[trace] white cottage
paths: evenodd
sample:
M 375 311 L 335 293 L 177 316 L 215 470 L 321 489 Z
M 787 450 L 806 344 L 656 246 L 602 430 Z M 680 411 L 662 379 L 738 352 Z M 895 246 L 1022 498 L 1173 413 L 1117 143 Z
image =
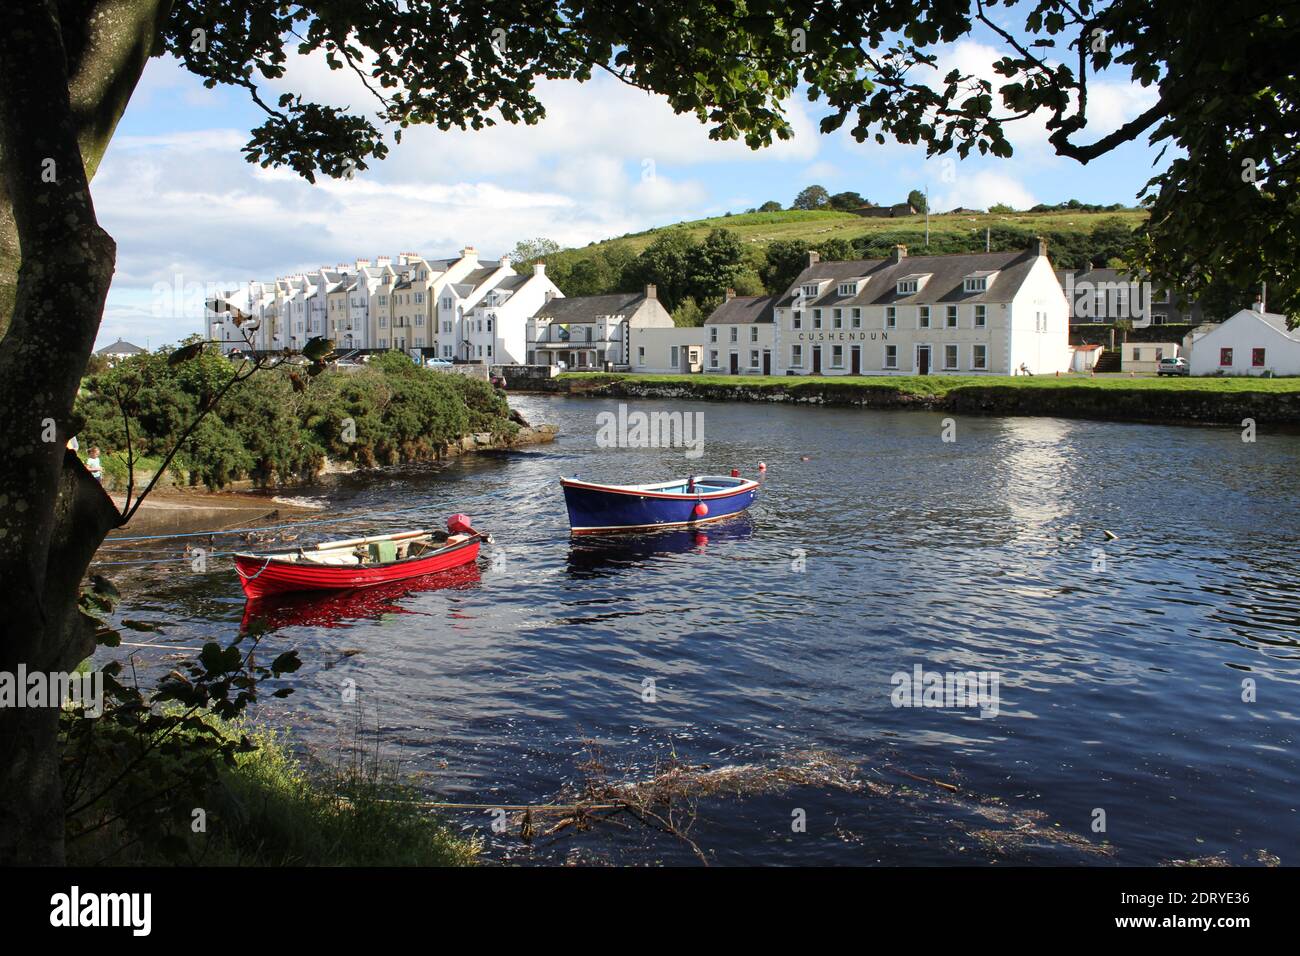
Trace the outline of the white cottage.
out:
M 1261 375 L 1266 373 L 1289 376 L 1300 375 L 1300 332 L 1288 328 L 1285 315 L 1264 312 L 1261 303 L 1256 303 L 1254 308 L 1242 310 L 1192 342 L 1189 363 L 1191 375 Z
M 1069 369 L 1068 304 L 1046 254 L 1046 243 L 1039 238 L 1025 251 L 911 257 L 904 246 L 896 246 L 889 259 L 821 262 L 816 252 L 809 252 L 809 265 L 774 305 L 773 374 L 835 375 L 972 374 L 1004 375 L 1020 373 L 1049 374 Z

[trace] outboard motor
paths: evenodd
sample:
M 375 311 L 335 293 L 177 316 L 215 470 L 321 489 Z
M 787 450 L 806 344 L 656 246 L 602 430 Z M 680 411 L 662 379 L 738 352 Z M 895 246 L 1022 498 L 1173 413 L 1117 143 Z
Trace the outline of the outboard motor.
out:
M 447 518 L 447 528 L 450 534 L 475 534 L 470 517 L 462 513 L 457 513 Z

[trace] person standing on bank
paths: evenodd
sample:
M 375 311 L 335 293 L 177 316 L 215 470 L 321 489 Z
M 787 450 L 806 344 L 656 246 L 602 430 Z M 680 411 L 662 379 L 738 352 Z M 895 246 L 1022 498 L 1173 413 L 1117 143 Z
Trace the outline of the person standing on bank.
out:
M 98 446 L 93 446 L 90 450 L 90 454 L 86 461 L 86 467 L 94 478 L 102 483 L 103 473 L 100 458 L 100 450 Z

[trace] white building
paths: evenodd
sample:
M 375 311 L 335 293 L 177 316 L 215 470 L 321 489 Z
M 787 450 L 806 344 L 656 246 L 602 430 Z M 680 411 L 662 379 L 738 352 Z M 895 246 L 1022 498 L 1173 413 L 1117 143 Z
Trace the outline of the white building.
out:
M 1051 374 L 1069 369 L 1068 306 L 1060 284 L 1048 261 L 1045 242 L 1038 238 L 1026 251 L 911 257 L 898 245 L 889 259 L 821 263 L 816 252 L 809 252 L 809 265 L 774 305 L 773 374 L 825 375 L 946 373 L 950 374 L 1009 375 L 1025 370 L 1035 374 Z
M 724 300 L 705 321 L 707 353 L 705 371 L 712 374 L 771 374 L 774 337 L 774 310 L 775 296 L 735 296 L 733 291 L 728 289 Z
M 702 371 L 708 331 L 703 327 L 653 327 L 639 326 L 632 330 L 632 357 L 630 369 L 633 373 L 656 374 L 688 374 Z
M 1285 316 L 1262 311 L 1262 304 L 1256 303 L 1255 308 L 1242 310 L 1193 341 L 1189 361 L 1190 375 L 1261 375 L 1267 373 L 1277 376 L 1300 376 L 1300 332 L 1288 329 Z
M 607 295 L 549 299 L 527 324 L 527 356 L 529 365 L 562 365 L 569 369 L 631 368 L 637 333 L 643 328 L 674 329 L 673 319 L 658 300 L 656 286 L 647 284 L 643 293 L 619 293 Z

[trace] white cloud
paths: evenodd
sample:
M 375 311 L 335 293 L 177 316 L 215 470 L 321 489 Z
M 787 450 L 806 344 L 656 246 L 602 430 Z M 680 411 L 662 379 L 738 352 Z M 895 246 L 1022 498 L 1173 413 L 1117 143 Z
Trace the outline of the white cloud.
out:
M 956 181 L 939 191 L 932 193 L 931 208 L 937 211 L 945 211 L 958 207 L 985 209 L 997 203 L 1007 204 L 1017 209 L 1026 209 L 1038 203 L 1029 190 L 1014 176 L 989 170 L 967 172 L 958 167 Z

